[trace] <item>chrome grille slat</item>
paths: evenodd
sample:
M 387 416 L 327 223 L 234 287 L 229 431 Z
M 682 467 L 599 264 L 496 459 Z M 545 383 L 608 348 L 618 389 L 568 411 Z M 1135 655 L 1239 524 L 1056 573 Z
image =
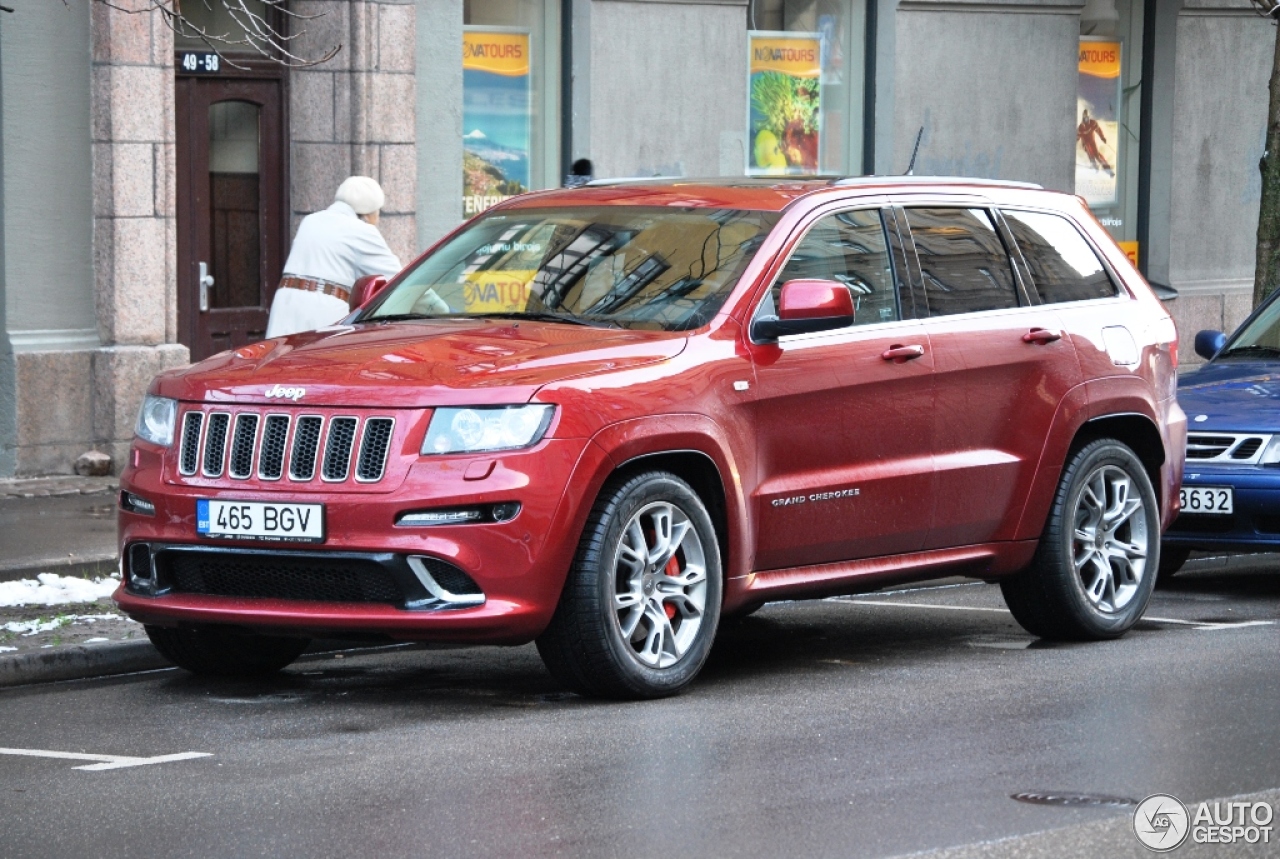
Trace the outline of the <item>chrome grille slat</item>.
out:
M 352 450 L 359 419 L 352 417 L 335 417 L 330 420 L 321 474 L 323 480 L 327 482 L 344 482 L 348 476 Z
M 188 411 L 184 417 L 179 465 L 179 474 L 186 476 L 193 476 L 199 467 L 199 455 L 201 435 L 204 419 L 203 413 L 199 411 Z
M 1273 437 L 1271 434 L 1253 433 L 1189 432 L 1188 437 L 1186 455 L 1188 461 L 1198 464 L 1209 463 L 1232 465 L 1253 465 L 1258 463 Z
M 234 479 L 247 479 L 252 475 L 254 455 L 257 439 L 257 430 L 260 418 L 256 413 L 242 412 L 236 416 L 228 473 Z
M 356 471 L 356 481 L 361 482 L 375 482 L 381 480 L 384 472 L 387 455 L 394 429 L 394 420 L 389 418 L 379 418 L 375 417 L 366 419 L 362 437 Z
M 316 458 L 324 418 L 317 416 L 303 416 L 298 418 L 294 436 L 289 472 L 290 479 L 296 481 L 308 481 L 314 479 Z
M 178 476 L 215 479 L 277 481 L 286 475 L 297 484 L 320 479 L 327 483 L 341 483 L 353 478 L 360 484 L 374 484 L 385 478 L 397 419 L 383 415 L 349 415 L 297 414 L 251 407 L 226 409 L 191 408 L 182 415 L 176 465 Z
M 223 470 L 230 415 L 224 412 L 216 412 L 209 415 L 204 446 L 203 473 L 205 477 L 215 477 L 220 476 Z
M 259 478 L 266 480 L 278 480 L 282 476 L 290 421 L 289 415 L 271 414 L 266 417 L 262 437 L 259 459 Z

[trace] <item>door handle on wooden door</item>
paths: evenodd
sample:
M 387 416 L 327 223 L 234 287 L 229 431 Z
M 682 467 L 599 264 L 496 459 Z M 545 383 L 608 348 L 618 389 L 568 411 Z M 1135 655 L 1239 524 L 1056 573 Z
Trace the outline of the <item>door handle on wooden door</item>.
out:
M 198 263 L 199 271 L 199 308 L 200 312 L 206 312 L 210 309 L 209 294 L 209 288 L 213 286 L 215 282 L 214 278 L 208 273 L 208 264 L 202 261 Z

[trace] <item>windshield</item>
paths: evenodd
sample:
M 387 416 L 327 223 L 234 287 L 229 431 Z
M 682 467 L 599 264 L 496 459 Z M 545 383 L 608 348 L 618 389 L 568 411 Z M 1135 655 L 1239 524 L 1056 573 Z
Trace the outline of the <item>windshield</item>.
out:
M 1254 321 L 1241 330 L 1228 347 L 1217 358 L 1234 356 L 1239 357 L 1280 356 L 1280 300 L 1272 302 Z
M 689 330 L 708 322 L 724 303 L 745 267 L 779 217 L 776 213 L 723 209 L 603 206 L 498 212 L 481 217 L 411 271 L 375 307 L 361 315 L 359 321 L 497 316 L 562 321 L 574 324 L 665 330 Z

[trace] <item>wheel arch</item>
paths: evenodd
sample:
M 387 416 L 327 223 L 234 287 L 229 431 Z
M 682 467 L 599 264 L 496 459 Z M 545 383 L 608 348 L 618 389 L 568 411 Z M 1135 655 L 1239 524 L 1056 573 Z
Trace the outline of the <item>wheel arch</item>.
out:
M 1080 427 L 1072 441 L 1069 451 L 1068 459 L 1084 446 L 1098 439 L 1111 438 L 1128 446 L 1140 459 L 1156 492 L 1157 500 L 1161 498 L 1161 467 L 1165 464 L 1166 456 L 1163 441 L 1158 428 L 1152 419 L 1145 414 L 1130 412 L 1096 417 L 1087 421 Z

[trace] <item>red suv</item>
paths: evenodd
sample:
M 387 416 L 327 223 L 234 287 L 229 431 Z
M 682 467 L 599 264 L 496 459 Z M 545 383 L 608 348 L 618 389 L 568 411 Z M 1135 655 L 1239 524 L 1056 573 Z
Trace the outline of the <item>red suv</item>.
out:
M 1077 198 L 1013 183 L 914 178 L 866 178 L 831 181 L 694 181 L 608 185 L 519 196 L 466 223 L 389 283 L 359 283 L 360 308 L 340 325 L 233 350 L 155 379 L 144 402 L 119 502 L 123 583 L 114 598 L 169 659 L 192 671 L 224 675 L 277 671 L 297 657 L 311 636 L 519 644 L 534 640 L 549 669 L 566 685 L 585 694 L 639 698 L 671 694 L 689 684 L 704 663 L 722 617 L 745 614 L 769 600 L 821 597 L 958 574 L 999 582 L 1015 618 L 1035 636 L 1096 640 L 1123 635 L 1144 612 L 1154 583 L 1162 528 L 1176 515 L 1186 418 L 1175 402 L 1176 331 L 1167 311 Z

